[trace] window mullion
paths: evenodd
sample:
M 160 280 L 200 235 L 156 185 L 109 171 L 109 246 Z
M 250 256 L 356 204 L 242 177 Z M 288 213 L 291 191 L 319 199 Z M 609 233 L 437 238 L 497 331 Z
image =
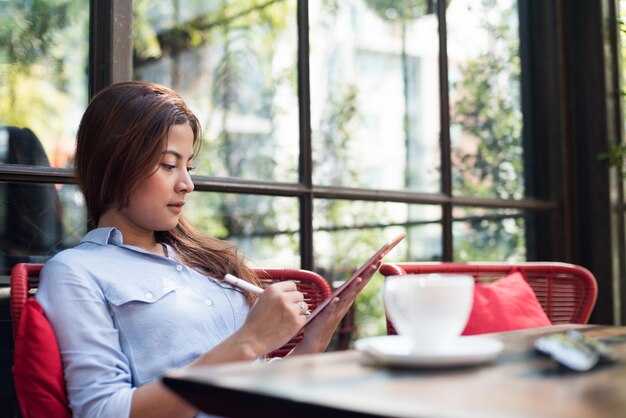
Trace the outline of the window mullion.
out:
M 90 0 L 90 37 L 89 60 L 89 97 L 93 97 L 95 93 L 104 87 L 113 83 L 132 79 L 132 2 L 125 0 Z
M 299 160 L 299 181 L 307 191 L 300 199 L 300 245 L 301 267 L 312 271 L 314 267 L 313 246 L 313 204 L 312 181 L 312 171 L 313 167 L 312 156 L 310 110 L 309 43 L 309 31 L 308 0 L 298 0 L 298 10 L 297 14 L 298 26 L 298 89 L 299 111 L 299 141 L 300 145 Z
M 446 18 L 447 0 L 442 0 L 438 3 L 439 39 L 439 53 L 440 103 L 440 122 L 441 126 L 440 131 L 441 167 L 441 190 L 444 195 L 452 197 L 452 172 L 451 155 L 450 132 L 450 121 L 447 49 Z M 451 261 L 453 255 L 452 218 L 452 203 L 447 203 L 442 206 L 442 252 L 443 260 L 447 261 Z

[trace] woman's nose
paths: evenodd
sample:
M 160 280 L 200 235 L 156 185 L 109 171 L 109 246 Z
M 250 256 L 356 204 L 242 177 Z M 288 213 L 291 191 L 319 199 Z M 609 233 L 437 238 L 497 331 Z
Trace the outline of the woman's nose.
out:
M 184 172 L 179 180 L 177 184 L 177 192 L 182 192 L 189 193 L 193 191 L 194 189 L 194 185 L 193 181 L 189 172 L 185 168 Z

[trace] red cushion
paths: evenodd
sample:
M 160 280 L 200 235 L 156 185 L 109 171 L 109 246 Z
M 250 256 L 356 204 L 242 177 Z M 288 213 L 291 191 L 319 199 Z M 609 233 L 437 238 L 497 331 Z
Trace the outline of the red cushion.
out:
M 521 272 L 514 272 L 489 284 L 476 284 L 474 292 L 474 300 L 471 313 L 463 335 L 470 335 L 546 326 L 552 325 L 540 304 L 534 292 L 523 276 Z
M 14 362 L 13 373 L 16 392 L 21 410 L 24 418 L 51 417 L 60 418 L 71 417 L 66 391 L 61 358 L 56 338 L 40 304 L 33 298 L 29 298 L 24 306 L 20 319 L 15 344 Z

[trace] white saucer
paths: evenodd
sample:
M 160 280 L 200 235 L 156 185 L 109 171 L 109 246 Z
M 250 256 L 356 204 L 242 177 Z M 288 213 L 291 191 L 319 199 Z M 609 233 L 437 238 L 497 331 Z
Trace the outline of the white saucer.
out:
M 502 342 L 495 338 L 479 336 L 472 336 L 460 337 L 444 352 L 423 354 L 411 352 L 411 343 L 407 338 L 396 335 L 365 338 L 355 341 L 355 349 L 365 353 L 374 363 L 392 366 L 412 366 L 425 368 L 463 366 L 483 363 L 492 360 L 499 354 L 503 347 Z

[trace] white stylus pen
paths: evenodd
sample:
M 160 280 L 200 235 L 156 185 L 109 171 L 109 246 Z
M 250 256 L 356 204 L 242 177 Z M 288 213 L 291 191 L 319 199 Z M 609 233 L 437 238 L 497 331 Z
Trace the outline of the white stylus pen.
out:
M 230 274 L 226 274 L 224 277 L 224 281 L 229 284 L 238 288 L 246 290 L 258 295 L 263 293 L 263 289 L 255 285 L 241 279 Z

